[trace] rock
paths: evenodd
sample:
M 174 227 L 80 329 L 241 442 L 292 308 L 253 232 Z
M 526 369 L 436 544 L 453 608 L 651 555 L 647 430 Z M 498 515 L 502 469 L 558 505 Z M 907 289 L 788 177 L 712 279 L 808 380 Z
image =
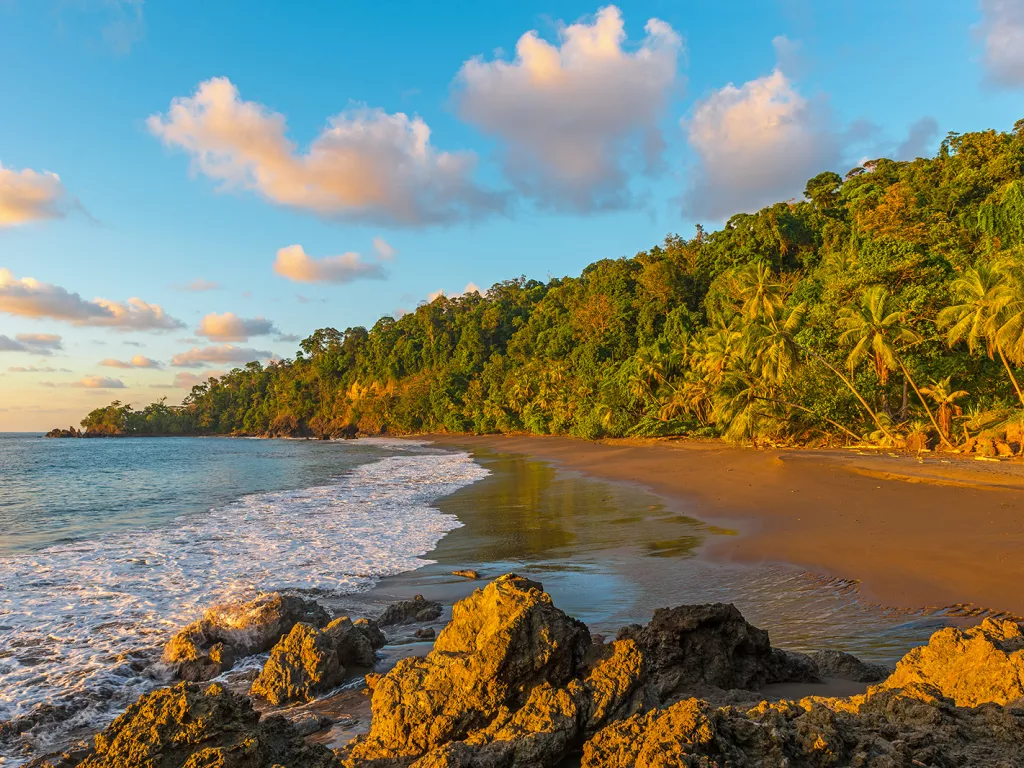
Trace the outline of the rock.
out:
M 312 701 L 318 695 L 338 686 L 346 676 L 346 671 L 354 667 L 372 668 L 376 660 L 374 643 L 378 638 L 364 625 L 355 625 L 346 616 L 331 622 L 326 628 L 319 630 L 306 623 L 299 623 L 272 649 L 268 660 L 249 691 L 251 695 L 262 697 L 275 706 L 291 701 Z
M 452 575 L 472 580 L 477 580 L 481 578 L 479 573 L 477 571 L 470 569 L 466 569 L 462 570 L 458 570 L 452 571 Z
M 261 720 L 248 701 L 215 684 L 206 687 L 189 683 L 182 683 L 174 687 L 158 689 L 140 698 L 107 728 L 95 737 L 93 747 L 79 761 L 59 763 L 68 768 L 248 768 L 279 765 L 291 768 L 333 768 L 339 764 L 333 754 L 325 747 L 306 744 L 300 734 L 281 717 L 269 717 Z
M 607 645 L 592 646 L 591 652 L 597 651 L 597 658 L 591 661 L 582 683 L 586 692 L 586 704 L 583 714 L 583 727 L 585 735 L 590 736 L 612 720 L 628 717 L 653 704 L 643 687 L 647 677 L 646 659 L 635 641 L 627 639 L 613 642 Z
M 851 654 L 833 650 L 821 650 L 810 654 L 810 658 L 813 662 L 820 678 L 832 678 L 864 683 L 878 682 L 889 676 L 891 670 L 882 665 L 864 663 Z
M 82 437 L 82 433 L 73 426 L 71 426 L 67 429 L 56 428 L 45 434 L 45 438 L 78 438 Z
M 414 636 L 418 639 L 423 639 L 425 640 L 434 639 L 436 635 L 435 629 L 427 627 L 429 628 L 422 628 L 415 631 Z
M 982 456 L 989 457 L 995 457 L 997 453 L 995 442 L 991 437 L 978 437 L 974 445 L 974 452 Z
M 492 756 L 507 749 L 514 755 L 501 765 L 531 765 L 517 760 L 517 740 L 532 727 L 547 729 L 522 750 L 523 756 L 543 754 L 547 764 L 576 737 L 578 709 L 585 693 L 577 682 L 574 693 L 558 690 L 573 681 L 591 644 L 587 627 L 554 607 L 540 584 L 511 574 L 498 579 L 453 606 L 451 622 L 440 632 L 432 651 L 424 658 L 404 658 L 385 676 L 373 681 L 371 731 L 351 744 L 349 765 L 361 765 L 360 760 L 416 760 L 439 748 L 460 753 L 485 751 Z M 424 765 L 457 765 L 468 756 L 434 753 Z M 472 757 L 472 765 L 486 765 L 482 758 Z M 448 746 L 448 742 L 466 741 L 465 747 Z
M 997 455 L 1001 457 L 1012 457 L 1014 454 L 1014 450 L 1009 443 L 1001 441 L 995 441 L 995 447 Z
M 1015 622 L 986 619 L 979 626 L 964 630 L 950 626 L 931 635 L 928 645 L 915 648 L 903 657 L 892 674 L 881 684 L 880 689 L 897 689 L 923 685 L 963 707 L 974 707 L 985 703 L 1004 704 L 1024 700 L 1024 633 Z
M 767 632 L 747 623 L 732 604 L 704 604 L 657 610 L 647 626 L 633 625 L 618 632 L 618 640 L 633 639 L 647 657 L 656 694 L 662 701 L 696 686 L 709 685 L 724 689 L 737 688 L 755 690 L 769 683 L 786 681 L 811 682 L 817 679 L 813 665 L 806 656 L 773 650 Z
M 166 663 L 173 665 L 178 678 L 191 681 L 209 680 L 231 668 L 237 658 L 267 651 L 300 621 L 317 628 L 326 625 L 330 619 L 326 611 L 317 603 L 294 596 L 271 593 L 246 603 L 217 606 L 206 611 L 204 617 L 180 630 L 165 646 L 163 657 Z
M 290 721 L 294 730 L 301 736 L 307 736 L 319 732 L 328 728 L 335 722 L 333 718 L 312 713 L 306 713 Z
M 375 623 L 380 627 L 433 621 L 440 617 L 442 610 L 441 604 L 434 601 L 425 600 L 422 595 L 417 595 L 410 601 L 401 601 L 389 605 L 382 616 Z

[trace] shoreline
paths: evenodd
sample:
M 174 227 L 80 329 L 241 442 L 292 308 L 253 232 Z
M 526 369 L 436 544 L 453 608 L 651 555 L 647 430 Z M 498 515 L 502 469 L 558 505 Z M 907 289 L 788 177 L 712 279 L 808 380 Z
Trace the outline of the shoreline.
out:
M 417 435 L 445 447 L 527 456 L 596 479 L 635 484 L 684 507 L 692 516 L 708 524 L 736 529 L 741 535 L 709 539 L 702 550 L 712 559 L 721 562 L 794 566 L 845 582 L 856 582 L 861 597 L 872 604 L 915 610 L 953 609 L 969 615 L 977 609 L 1024 616 L 1024 596 L 1017 585 L 1024 582 L 1024 491 L 1024 464 L 955 460 L 939 454 L 919 457 L 886 453 L 879 456 L 852 449 L 815 450 L 774 449 L 753 451 L 710 442 L 621 440 L 593 442 L 561 437 L 488 435 Z

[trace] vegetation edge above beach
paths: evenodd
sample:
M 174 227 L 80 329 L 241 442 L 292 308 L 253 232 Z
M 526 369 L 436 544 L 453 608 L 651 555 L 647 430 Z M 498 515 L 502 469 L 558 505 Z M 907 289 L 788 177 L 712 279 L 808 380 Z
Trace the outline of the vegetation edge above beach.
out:
M 935 157 L 906 162 L 876 159 L 840 175 L 825 171 L 807 182 L 804 200 L 777 203 L 752 214 L 736 214 L 716 233 L 698 229 L 691 240 L 674 235 L 631 258 L 596 260 L 577 277 L 507 280 L 482 293 L 440 297 L 397 319 L 386 315 L 371 328 L 320 329 L 302 341 L 294 359 L 248 364 L 192 388 L 180 407 L 160 401 L 137 411 L 119 401 L 93 411 L 81 422 L 86 435 L 247 435 L 328 437 L 441 432 L 557 434 L 584 438 L 694 436 L 759 445 L 874 445 L 911 449 L 936 448 L 992 456 L 1022 453 L 1024 410 L 1020 368 L 1024 363 L 1024 124 L 1022 119 L 1008 132 L 949 133 Z

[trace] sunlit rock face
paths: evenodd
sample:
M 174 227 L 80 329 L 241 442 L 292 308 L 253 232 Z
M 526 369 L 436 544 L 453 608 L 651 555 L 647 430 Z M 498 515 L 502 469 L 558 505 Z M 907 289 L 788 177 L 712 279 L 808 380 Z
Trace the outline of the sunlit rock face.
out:
M 164 649 L 164 661 L 174 666 L 176 675 L 183 680 L 200 681 L 212 679 L 232 667 L 237 658 L 269 650 L 300 621 L 315 627 L 322 627 L 331 620 L 326 610 L 314 601 L 303 599 L 295 596 L 272 593 L 246 603 L 218 606 L 207 610 L 202 619 L 187 626 L 175 634 Z

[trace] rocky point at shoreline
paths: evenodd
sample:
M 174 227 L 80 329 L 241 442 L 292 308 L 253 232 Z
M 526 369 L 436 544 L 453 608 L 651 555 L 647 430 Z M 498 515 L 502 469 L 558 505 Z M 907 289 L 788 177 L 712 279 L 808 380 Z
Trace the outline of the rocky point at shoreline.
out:
M 924 766 L 1024 766 L 1024 634 L 1015 622 L 987 620 L 972 629 L 945 628 L 903 658 L 894 672 L 832 650 L 807 655 L 773 648 L 767 632 L 747 623 L 733 605 L 717 604 L 659 609 L 648 624 L 627 626 L 609 643 L 554 606 L 540 583 L 510 573 L 461 600 L 427 656 L 404 658 L 385 674 L 365 674 L 372 715 L 368 731 L 334 751 L 302 737 L 320 726 L 257 713 L 248 697 L 217 683 L 182 682 L 144 695 L 90 743 L 33 764 L 55 768 L 253 768 L 278 765 L 295 768 L 523 768 L 574 764 L 589 768 L 667 768 L 671 766 L 862 766 L 873 768 Z M 330 617 L 313 602 L 277 595 L 210 614 L 172 639 L 166 658 L 192 679 L 211 676 L 238 656 L 270 649 L 270 659 L 250 688 L 254 701 L 303 702 L 366 671 L 385 638 L 379 622 Z M 812 684 L 826 677 L 876 684 L 857 696 L 776 699 L 757 692 L 776 683 Z M 442 606 L 420 599 L 388 608 L 390 627 L 437 619 Z

